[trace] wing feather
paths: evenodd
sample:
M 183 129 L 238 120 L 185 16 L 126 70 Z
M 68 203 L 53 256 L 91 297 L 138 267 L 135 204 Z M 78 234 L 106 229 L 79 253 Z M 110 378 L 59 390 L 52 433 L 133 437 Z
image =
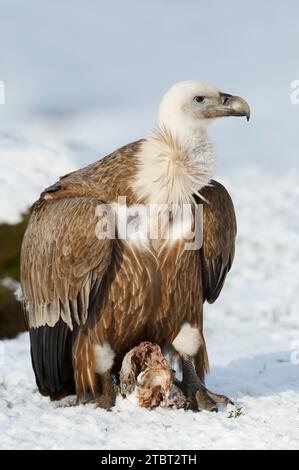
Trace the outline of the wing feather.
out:
M 29 327 L 37 327 L 46 325 L 53 326 L 57 323 L 60 317 L 72 330 L 74 322 L 79 325 L 84 325 L 87 319 L 90 303 L 94 303 L 100 292 L 101 283 L 110 263 L 113 241 L 108 239 L 99 240 L 96 235 L 96 207 L 102 201 L 92 198 L 77 197 L 65 199 L 45 200 L 43 204 L 39 203 L 34 209 L 23 241 L 21 257 L 21 274 L 23 294 L 27 303 Z
M 215 301 L 219 295 L 225 282 L 226 276 L 231 267 L 234 256 L 236 231 L 237 231 L 235 214 L 233 204 L 229 194 L 225 188 L 219 182 L 213 181 L 211 185 L 204 188 L 201 192 L 207 202 L 204 203 L 203 214 L 203 243 L 201 251 L 204 294 L 204 299 L 211 303 Z

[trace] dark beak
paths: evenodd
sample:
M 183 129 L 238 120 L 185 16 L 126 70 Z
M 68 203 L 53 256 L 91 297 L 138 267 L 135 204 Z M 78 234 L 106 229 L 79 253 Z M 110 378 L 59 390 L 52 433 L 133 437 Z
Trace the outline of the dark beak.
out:
M 208 106 L 205 111 L 205 117 L 210 118 L 222 117 L 229 116 L 245 116 L 248 122 L 250 117 L 250 108 L 247 102 L 243 98 L 225 93 L 219 93 L 219 99 L 217 103 Z

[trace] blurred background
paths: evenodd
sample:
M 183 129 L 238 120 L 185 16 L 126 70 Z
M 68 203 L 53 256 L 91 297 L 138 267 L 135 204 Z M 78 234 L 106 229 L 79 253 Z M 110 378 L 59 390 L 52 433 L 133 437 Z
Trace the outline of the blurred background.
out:
M 19 277 L 19 253 L 21 240 L 28 218 L 28 209 L 43 189 L 65 173 L 90 163 L 128 142 L 143 137 L 156 124 L 158 106 L 163 93 L 175 82 L 187 79 L 200 79 L 218 86 L 222 91 L 243 96 L 251 104 L 252 118 L 249 124 L 244 120 L 219 120 L 209 130 L 218 152 L 217 178 L 225 182 L 233 196 L 239 216 L 239 260 L 235 272 L 237 293 L 249 284 L 262 312 L 269 308 L 259 301 L 267 295 L 273 304 L 271 314 L 278 309 L 293 308 L 297 296 L 298 258 L 298 141 L 299 105 L 291 104 L 291 82 L 299 78 L 299 4 L 296 0 L 240 2 L 236 0 L 108 0 L 0 0 L 0 79 L 5 85 L 5 102 L 0 107 L 0 337 L 11 337 L 24 328 L 19 305 L 13 294 Z M 287 298 L 276 296 L 287 277 L 289 282 L 286 292 Z M 248 241 L 252 225 L 258 233 Z M 253 254 L 259 252 L 258 259 L 252 262 Z M 262 293 L 259 287 L 265 281 Z

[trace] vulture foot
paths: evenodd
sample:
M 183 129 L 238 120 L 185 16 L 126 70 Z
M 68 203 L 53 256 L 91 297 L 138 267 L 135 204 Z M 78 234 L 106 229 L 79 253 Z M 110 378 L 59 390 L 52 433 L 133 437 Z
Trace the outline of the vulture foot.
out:
M 233 402 L 226 396 L 214 393 L 208 390 L 202 383 L 200 387 L 195 394 L 196 403 L 198 411 L 205 410 L 215 412 L 219 411 L 217 405 L 221 405 L 226 406 L 229 404 L 233 405 Z
M 206 391 L 210 398 L 215 402 L 221 405 L 226 406 L 230 404 L 230 405 L 234 405 L 233 401 L 224 395 L 220 394 L 217 394 L 206 389 Z
M 115 405 L 116 395 L 116 390 L 113 384 L 111 376 L 110 371 L 107 371 L 101 376 L 100 377 L 102 392 L 101 396 L 93 401 L 97 406 L 104 409 L 108 411 Z
M 112 409 L 115 404 L 115 396 L 103 395 L 97 400 L 96 399 L 96 404 L 98 407 L 106 410 L 109 411 Z
M 214 412 L 218 411 L 218 405 L 222 405 L 226 406 L 233 403 L 230 399 L 223 395 L 217 394 L 212 392 L 207 389 L 197 375 L 191 358 L 182 358 L 183 368 L 183 381 L 181 386 L 184 393 L 188 401 L 189 409 L 201 411 L 204 410 Z

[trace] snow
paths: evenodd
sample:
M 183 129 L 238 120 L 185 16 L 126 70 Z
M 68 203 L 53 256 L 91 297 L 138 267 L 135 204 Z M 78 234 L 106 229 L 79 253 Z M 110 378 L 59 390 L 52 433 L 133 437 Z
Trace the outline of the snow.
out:
M 297 46 L 298 42 L 298 4 L 292 0 L 273 1 L 271 7 L 256 0 L 245 6 L 236 0 L 202 2 L 157 0 L 147 3 L 136 0 L 100 2 L 87 9 L 84 0 L 77 0 L 70 11 L 69 1 L 49 2 L 2 0 L 0 23 L 1 80 L 5 86 L 5 105 L 0 105 L 0 221 L 16 222 L 23 211 L 35 201 L 42 190 L 63 174 L 93 161 L 125 143 L 143 137 L 155 122 L 159 100 L 168 86 L 181 79 L 198 78 L 219 86 L 223 91 L 244 96 L 252 106 L 252 119 L 249 124 L 238 119 L 222 120 L 210 127 L 219 155 L 217 179 L 223 182 L 231 194 L 237 211 L 238 235 L 235 261 L 219 300 L 205 309 L 205 328 L 211 369 L 206 383 L 212 390 L 230 396 L 242 413 L 240 417 L 228 417 L 233 407 L 215 414 L 159 409 L 151 411 L 138 408 L 133 400 L 120 400 L 110 414 L 91 405 L 70 406 L 52 402 L 38 394 L 30 362 L 28 334 L 23 334 L 11 341 L 0 341 L 0 448 L 29 449 L 188 449 L 233 448 L 299 449 L 299 303 L 298 292 L 299 250 L 298 240 L 299 220 L 298 118 L 299 107 L 290 103 L 291 84 L 299 75 Z M 211 28 L 218 34 L 210 35 Z
M 263 178 L 258 170 L 248 169 L 222 179 L 234 198 L 238 220 L 238 240 L 235 262 L 220 298 L 214 305 L 205 307 L 205 328 L 211 368 L 207 384 L 211 389 L 227 395 L 234 400 L 236 408 L 242 407 L 241 416 L 229 418 L 229 412 L 235 408 L 223 409 L 217 414 L 166 409 L 146 410 L 138 408 L 135 401 L 119 399 L 112 412 L 106 412 L 91 405 L 67 406 L 65 402 L 59 403 L 51 402 L 37 392 L 30 363 L 28 335 L 24 333 L 14 340 L 2 342 L 2 356 L 0 348 L 0 431 L 2 436 L 0 448 L 45 449 L 201 449 L 299 449 L 299 337 L 298 314 L 299 310 L 298 289 L 299 249 L 296 241 L 299 221 L 298 207 L 299 191 L 296 185 L 299 175 L 295 173 L 282 175 L 277 179 L 273 174 Z
M 0 134 L 0 153 L 1 163 L 0 186 L 0 222 L 14 223 L 18 221 L 21 213 L 29 209 L 33 202 L 38 199 L 40 192 L 46 187 L 53 183 L 60 176 L 75 169 L 75 167 L 65 149 L 40 143 L 37 141 L 32 142 L 22 135 L 4 134 Z

